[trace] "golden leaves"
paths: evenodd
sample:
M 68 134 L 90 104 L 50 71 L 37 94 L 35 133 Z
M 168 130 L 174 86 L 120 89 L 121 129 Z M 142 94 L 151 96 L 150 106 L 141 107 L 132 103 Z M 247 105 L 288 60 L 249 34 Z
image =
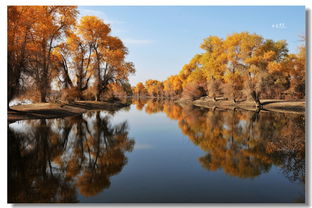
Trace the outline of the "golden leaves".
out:
M 102 20 L 95 16 L 85 16 L 81 18 L 78 27 L 77 25 L 78 34 L 83 35 L 81 36 L 89 42 L 104 41 L 105 38 L 111 30 L 109 25 L 105 24 Z
M 269 62 L 268 67 L 267 66 L 269 73 L 271 73 L 278 72 L 282 70 L 282 64 L 277 62 Z

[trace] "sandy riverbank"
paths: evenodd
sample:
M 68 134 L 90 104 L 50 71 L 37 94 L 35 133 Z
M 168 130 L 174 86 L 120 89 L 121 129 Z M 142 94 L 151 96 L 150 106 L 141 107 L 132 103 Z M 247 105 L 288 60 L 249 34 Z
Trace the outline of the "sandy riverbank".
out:
M 13 122 L 17 120 L 32 119 L 40 119 L 51 118 L 71 116 L 79 115 L 89 110 L 101 110 L 114 111 L 126 106 L 129 104 L 117 103 L 106 102 L 90 101 L 78 101 L 73 103 L 68 104 L 48 103 L 37 103 L 24 105 L 20 105 L 12 106 L 8 113 L 8 121 Z
M 233 103 L 232 101 L 224 100 L 220 100 L 214 101 L 214 100 L 210 98 L 205 97 L 194 101 L 177 101 L 183 103 L 192 104 L 199 107 L 212 108 L 217 108 L 230 109 L 239 108 L 247 110 L 256 111 L 258 111 L 256 107 L 255 102 L 251 101 L 245 101 Z M 271 111 L 289 113 L 297 113 L 304 114 L 305 112 L 305 100 L 288 100 L 268 99 L 261 100 L 263 110 L 267 111 Z

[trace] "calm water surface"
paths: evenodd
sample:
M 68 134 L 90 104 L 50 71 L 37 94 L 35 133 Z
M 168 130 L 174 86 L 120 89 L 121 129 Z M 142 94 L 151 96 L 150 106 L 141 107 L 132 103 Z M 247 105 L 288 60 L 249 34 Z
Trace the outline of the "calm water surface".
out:
M 26 120 L 9 124 L 8 153 L 8 192 L 8 202 L 111 202 L 305 202 L 305 140 L 304 129 L 305 115 L 264 112 L 258 113 L 238 110 L 234 111 L 200 109 L 193 107 L 182 107 L 167 101 L 150 101 L 136 101 L 128 108 L 113 112 L 98 111 L 88 112 L 81 116 L 58 119 Z

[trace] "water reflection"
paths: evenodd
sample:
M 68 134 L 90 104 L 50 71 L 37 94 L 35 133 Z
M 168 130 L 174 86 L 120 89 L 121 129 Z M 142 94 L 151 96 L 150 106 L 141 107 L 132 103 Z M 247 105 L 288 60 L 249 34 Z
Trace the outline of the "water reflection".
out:
M 110 186 L 110 177 L 119 173 L 127 162 L 127 158 L 125 152 L 132 151 L 134 144 L 134 140 L 128 138 L 128 123 L 124 122 L 117 125 L 112 125 L 110 121 L 112 116 L 102 112 L 89 112 L 82 116 L 62 119 L 38 120 L 21 121 L 10 125 L 8 129 L 9 133 L 9 189 L 8 202 L 77 202 L 76 189 L 84 196 L 93 196 L 102 191 Z
M 8 151 L 9 163 L 8 177 L 9 183 L 9 202 L 79 202 L 78 193 L 87 197 L 97 195 L 110 187 L 111 181 L 110 177 L 121 172 L 127 163 L 126 152 L 132 152 L 134 145 L 134 140 L 129 137 L 129 128 L 127 122 L 113 124 L 112 119 L 114 114 L 99 112 L 89 112 L 81 116 L 61 119 L 35 120 L 22 121 L 13 123 L 8 127 L 9 137 L 9 147 Z M 304 194 L 305 174 L 305 117 L 301 114 L 290 114 L 267 112 L 256 112 L 239 110 L 229 111 L 218 109 L 204 109 L 176 104 L 172 101 L 164 100 L 139 99 L 132 101 L 136 109 L 134 114 L 125 112 L 125 116 L 138 114 L 137 110 L 144 112 L 149 115 L 162 112 L 171 120 L 176 120 L 180 131 L 195 145 L 203 151 L 202 155 L 198 158 L 198 162 L 201 166 L 200 170 L 214 171 L 221 170 L 226 174 L 238 179 L 255 178 L 272 170 L 276 166 L 290 182 L 302 184 Z M 136 149 L 146 149 L 140 156 L 168 154 L 165 149 L 160 148 L 159 153 L 151 150 L 149 144 L 138 146 Z M 133 192 L 125 195 L 137 197 L 135 193 L 140 193 L 131 182 L 133 175 L 122 186 L 134 187 Z M 147 133 L 152 132 L 149 126 L 145 125 L 135 131 Z M 124 193 L 114 190 L 118 201 Z M 154 166 L 159 158 L 153 156 L 154 162 L 147 162 Z M 304 202 L 306 198 L 302 197 L 295 202 Z M 180 174 L 181 170 L 171 170 L 175 174 Z M 193 176 L 188 183 L 197 182 Z M 196 191 L 188 196 L 196 198 Z M 194 190 L 198 188 L 195 183 L 194 187 L 190 185 Z M 184 162 L 176 160 L 176 164 Z M 153 189 L 152 182 L 148 186 Z M 160 135 L 169 133 L 159 132 Z M 160 189 L 169 189 L 167 186 Z M 132 174 L 137 174 L 135 169 Z M 224 194 L 221 189 L 220 195 Z M 142 168 L 149 168 L 148 165 Z M 163 168 L 160 164 L 158 168 Z
M 141 100 L 135 102 L 137 109 L 141 109 L 150 114 L 163 111 L 170 119 L 177 120 L 182 133 L 187 136 L 193 143 L 201 148 L 206 154 L 198 159 L 202 167 L 212 171 L 222 169 L 226 174 L 241 178 L 254 178 L 269 171 L 273 165 L 280 167 L 284 175 L 292 182 L 305 182 L 305 158 L 304 115 L 300 114 L 289 114 L 270 112 L 256 112 L 239 110 L 227 111 L 220 109 L 203 109 L 187 106 L 182 106 L 175 104 L 171 101 L 151 100 L 145 101 Z

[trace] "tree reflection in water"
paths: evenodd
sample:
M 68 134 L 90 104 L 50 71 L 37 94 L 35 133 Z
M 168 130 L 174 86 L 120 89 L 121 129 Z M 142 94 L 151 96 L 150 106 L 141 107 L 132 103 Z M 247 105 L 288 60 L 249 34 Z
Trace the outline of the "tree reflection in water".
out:
M 35 120 L 23 121 L 11 124 L 8 128 L 9 136 L 9 172 L 8 176 L 9 186 L 9 202 L 78 202 L 76 191 L 85 196 L 93 196 L 110 187 L 110 177 L 119 173 L 127 162 L 126 152 L 132 151 L 135 142 L 128 137 L 128 126 L 126 121 L 114 126 L 111 121 L 111 115 L 99 112 L 88 112 L 82 116 L 61 119 Z M 198 159 L 201 166 L 209 171 L 222 170 L 229 175 L 241 178 L 255 178 L 271 170 L 273 166 L 279 167 L 283 174 L 292 182 L 298 182 L 302 184 L 304 189 L 305 179 L 305 117 L 301 114 L 245 111 L 241 110 L 228 111 L 220 109 L 204 109 L 187 106 L 180 106 L 171 101 L 155 100 L 137 100 L 133 102 L 137 110 L 141 110 L 149 114 L 164 112 L 170 119 L 178 121 L 178 125 L 184 135 L 185 135 L 206 153 Z M 304 195 L 299 201 L 304 201 Z
M 162 111 L 171 119 L 176 120 L 183 134 L 187 136 L 193 143 L 201 148 L 206 154 L 198 159 L 202 167 L 212 171 L 222 169 L 226 174 L 242 178 L 254 178 L 270 170 L 273 165 L 280 167 L 284 175 L 292 182 L 300 182 L 304 184 L 305 180 L 305 117 L 301 114 L 269 112 L 256 112 L 241 110 L 236 110 L 230 111 L 218 109 L 203 109 L 194 107 L 178 105 L 171 101 L 150 100 L 146 102 L 144 110 L 137 105 L 143 106 L 145 105 L 141 102 L 134 102 L 138 109 L 142 109 L 150 114 Z
M 110 121 L 111 115 L 99 112 L 89 112 L 83 116 L 60 119 L 22 121 L 8 126 L 9 138 L 9 164 L 8 175 L 9 187 L 8 202 L 77 202 L 76 191 L 77 188 L 83 196 L 92 196 L 102 191 L 110 186 L 110 177 L 119 173 L 127 162 L 127 158 L 124 152 L 132 151 L 135 140 L 128 138 L 128 126 L 126 122 L 116 125 L 112 125 Z

